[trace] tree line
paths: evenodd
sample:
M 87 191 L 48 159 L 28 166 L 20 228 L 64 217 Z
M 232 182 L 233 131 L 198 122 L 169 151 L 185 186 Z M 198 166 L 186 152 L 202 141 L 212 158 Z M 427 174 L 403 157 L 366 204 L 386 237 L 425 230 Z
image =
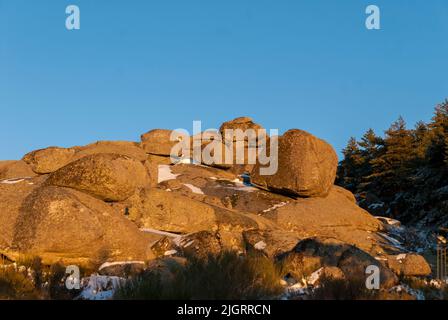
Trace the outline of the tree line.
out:
M 339 163 L 337 183 L 356 193 L 370 191 L 381 197 L 392 197 L 396 194 L 417 187 L 419 180 L 419 174 L 424 170 L 431 172 L 431 175 L 437 175 L 441 178 L 447 176 L 448 168 L 448 99 L 435 107 L 433 116 L 429 123 L 419 121 L 414 128 L 408 128 L 404 119 L 400 116 L 385 132 L 383 136 L 377 135 L 373 129 L 368 129 L 359 141 L 353 137 L 349 139 L 347 146 L 343 150 L 343 160 Z

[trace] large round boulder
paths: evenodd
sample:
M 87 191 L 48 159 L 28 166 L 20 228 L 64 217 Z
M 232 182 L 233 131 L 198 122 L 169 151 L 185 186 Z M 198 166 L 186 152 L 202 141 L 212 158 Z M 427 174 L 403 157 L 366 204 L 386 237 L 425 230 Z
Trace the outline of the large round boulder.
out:
M 138 189 L 150 184 L 149 177 L 145 168 L 140 162 L 132 158 L 126 156 L 115 154 L 94 154 L 80 159 L 71 163 L 52 173 L 49 177 L 46 182 L 49 185 L 64 187 L 69 187 L 86 193 L 105 201 L 122 201 L 133 195 Z
M 44 178 L 42 177 L 37 177 L 33 178 L 19 178 L 0 181 L 0 249 L 5 249 L 11 246 L 13 238 L 15 224 L 21 210 L 24 199 L 39 186 L 41 185 Z
M 176 133 L 171 130 L 163 129 L 154 129 L 142 135 L 141 136 L 141 144 L 146 153 L 155 155 L 164 156 L 171 156 L 172 148 L 182 139 L 180 134 L 174 139 Z M 171 135 L 174 134 L 174 136 Z M 178 156 L 178 154 L 175 155 Z
M 236 133 L 237 130 L 244 132 L 248 130 L 253 130 L 256 134 L 264 128 L 260 125 L 253 122 L 252 118 L 248 117 L 240 117 L 230 121 L 224 122 L 221 126 L 219 130 L 223 140 L 226 141 L 240 141 L 242 140 L 247 141 L 249 137 L 239 137 Z M 233 134 L 231 136 L 230 132 L 226 133 L 227 130 L 232 130 Z
M 32 170 L 36 173 L 41 174 L 47 174 L 55 171 L 62 167 L 71 162 L 76 151 L 75 149 L 69 148 L 49 147 L 49 148 L 37 150 L 31 152 L 25 155 L 22 160 L 31 166 Z
M 65 262 L 87 263 L 123 260 L 145 260 L 153 257 L 148 242 L 143 234 L 135 225 L 104 202 L 78 191 L 72 189 L 49 186 L 39 188 L 34 191 L 24 200 L 16 223 L 12 248 L 22 253 L 40 256 L 46 261 L 53 262 L 61 260 Z
M 306 197 L 323 197 L 327 196 L 335 180 L 338 161 L 337 155 L 332 146 L 323 140 L 317 138 L 309 133 L 296 129 L 287 131 L 283 136 L 278 137 L 278 171 L 270 175 L 262 175 L 260 170 L 263 166 L 257 163 L 252 171 L 251 178 L 253 183 L 263 188 L 293 196 Z
M 387 257 L 387 264 L 397 275 L 404 276 L 429 276 L 432 271 L 430 266 L 423 256 L 416 254 L 404 254 L 392 255 Z

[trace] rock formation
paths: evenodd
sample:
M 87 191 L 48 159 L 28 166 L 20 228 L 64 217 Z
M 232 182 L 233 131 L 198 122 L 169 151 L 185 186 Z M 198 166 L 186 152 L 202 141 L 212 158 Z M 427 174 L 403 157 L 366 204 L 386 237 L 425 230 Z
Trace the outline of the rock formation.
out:
M 342 278 L 355 274 L 361 276 L 368 265 L 375 264 L 381 268 L 383 285 L 388 288 L 397 282 L 397 275 L 426 276 L 432 271 L 422 256 L 406 253 L 393 237 L 394 229 L 357 206 L 353 193 L 334 185 L 337 163 L 336 153 L 328 143 L 302 130 L 289 130 L 279 138 L 278 172 L 270 176 L 263 176 L 259 174 L 260 163 L 254 166 L 244 163 L 240 166 L 223 166 L 196 164 L 192 161 L 183 161 L 173 164 L 169 158 L 172 147 L 177 141 L 170 141 L 171 130 L 156 129 L 142 135 L 141 142 L 106 141 L 69 148 L 52 147 L 30 152 L 19 161 L 0 162 L 0 253 L 13 259 L 22 254 L 37 255 L 50 262 L 58 261 L 87 264 L 122 261 L 149 261 L 161 256 L 195 256 L 202 257 L 229 249 L 241 252 L 256 251 L 278 261 L 285 260 L 290 274 L 298 277 L 321 268 L 327 273 Z M 249 118 L 237 118 L 222 125 L 220 130 L 231 129 L 263 129 Z M 239 174 L 250 171 L 250 176 Z M 109 273 L 116 268 L 106 268 Z

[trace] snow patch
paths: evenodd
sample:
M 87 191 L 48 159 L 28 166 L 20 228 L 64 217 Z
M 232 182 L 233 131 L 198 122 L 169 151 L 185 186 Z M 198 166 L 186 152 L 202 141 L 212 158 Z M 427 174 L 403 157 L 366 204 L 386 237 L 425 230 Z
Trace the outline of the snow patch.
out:
M 16 184 L 22 182 L 26 180 L 26 178 L 12 178 L 14 179 L 10 179 L 2 180 L 0 182 L 2 184 Z
M 386 217 L 379 216 L 375 216 L 376 219 L 388 225 L 395 226 L 401 226 L 401 222 L 398 220 Z
M 396 256 L 396 260 L 400 260 L 399 261 L 406 259 L 406 256 L 408 255 L 404 254 L 400 254 Z
M 124 284 L 126 280 L 124 278 L 113 276 L 108 276 L 92 275 L 89 277 L 81 279 L 81 287 L 83 288 L 80 294 L 76 299 L 91 300 L 107 300 L 112 299 L 115 292 L 120 286 Z
M 266 248 L 267 244 L 263 241 L 258 241 L 260 242 L 257 242 L 254 246 L 255 249 L 258 250 L 264 250 Z
M 191 158 L 185 158 L 187 157 L 179 158 L 181 157 L 175 159 L 174 164 L 185 164 L 200 165 L 201 163 Z
M 172 173 L 170 165 L 159 165 L 158 168 L 158 183 L 160 183 L 164 181 L 173 180 L 177 178 L 180 174 L 174 174 Z
M 384 203 L 382 202 L 378 203 L 374 203 L 369 205 L 368 208 L 370 209 L 374 209 L 372 210 L 384 207 Z
M 376 233 L 381 236 L 385 239 L 393 246 L 399 249 L 406 251 L 404 247 L 403 247 L 401 242 L 396 239 L 393 238 L 383 233 L 379 232 Z
M 296 283 L 296 284 L 289 286 L 286 290 L 286 298 L 288 298 L 294 296 L 299 296 L 308 295 L 309 293 L 309 291 L 308 286 L 305 285 L 299 282 Z
M 400 284 L 390 289 L 389 292 L 394 292 L 399 293 L 404 292 L 413 296 L 417 299 L 415 300 L 425 300 L 425 297 L 423 292 L 422 291 L 413 289 L 408 286 L 409 285 L 404 284 Z
M 324 270 L 322 266 L 321 268 L 317 270 L 310 275 L 307 280 L 307 283 L 313 286 L 315 286 L 315 285 L 322 275 Z
M 288 202 L 281 202 L 277 204 L 276 204 L 271 207 L 267 209 L 263 210 L 263 213 L 265 213 L 275 210 L 284 206 L 288 204 Z
M 164 256 L 169 256 L 173 255 L 177 253 L 177 250 L 176 250 L 172 249 L 174 250 L 169 250 L 165 252 L 164 251 Z
M 237 178 L 236 179 L 229 181 L 231 182 L 235 185 L 233 186 L 227 186 L 226 188 L 235 190 L 240 191 L 248 192 L 252 192 L 258 190 L 255 187 L 247 185 L 243 182 Z
M 204 195 L 204 192 L 199 188 L 191 184 L 183 184 L 187 187 L 194 193 Z
M 163 231 L 158 230 L 149 228 L 141 228 L 140 231 L 148 233 L 156 234 L 169 237 L 176 238 L 180 238 L 181 236 L 177 234 Z

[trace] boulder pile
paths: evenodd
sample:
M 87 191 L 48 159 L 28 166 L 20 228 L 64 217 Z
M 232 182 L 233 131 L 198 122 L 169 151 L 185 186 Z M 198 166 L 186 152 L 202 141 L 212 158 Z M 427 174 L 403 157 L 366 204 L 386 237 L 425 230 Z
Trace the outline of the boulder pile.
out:
M 223 166 L 218 164 L 207 165 L 183 160 L 173 164 L 169 156 L 176 141 L 170 141 L 171 130 L 156 129 L 143 134 L 140 142 L 102 141 L 85 146 L 68 148 L 52 147 L 30 152 L 19 161 L 0 161 L 0 253 L 12 259 L 24 254 L 40 256 L 47 263 L 59 262 L 86 265 L 132 261 L 151 261 L 159 257 L 196 255 L 202 257 L 225 250 L 235 250 L 243 254 L 250 251 L 256 251 L 278 261 L 284 260 L 290 274 L 298 278 L 324 267 L 326 272 L 344 277 L 352 274 L 363 275 L 367 266 L 373 264 L 381 267 L 383 286 L 392 287 L 398 280 L 397 275 L 426 276 L 432 271 L 423 257 L 405 251 L 389 233 L 391 228 L 358 206 L 351 192 L 334 185 L 338 159 L 335 151 L 327 142 L 301 130 L 293 129 L 278 137 L 267 137 L 278 139 L 278 170 L 271 175 L 261 175 L 260 170 L 264 165 L 256 159 L 256 163 L 248 163 L 246 155 L 241 163 Z M 252 129 L 257 133 L 264 129 L 247 116 L 223 123 L 219 131 L 224 134 L 226 129 Z M 239 137 L 229 136 L 222 141 L 223 148 L 234 147 Z M 245 156 L 249 148 L 258 148 L 244 139 Z M 262 147 L 270 148 L 269 142 Z

